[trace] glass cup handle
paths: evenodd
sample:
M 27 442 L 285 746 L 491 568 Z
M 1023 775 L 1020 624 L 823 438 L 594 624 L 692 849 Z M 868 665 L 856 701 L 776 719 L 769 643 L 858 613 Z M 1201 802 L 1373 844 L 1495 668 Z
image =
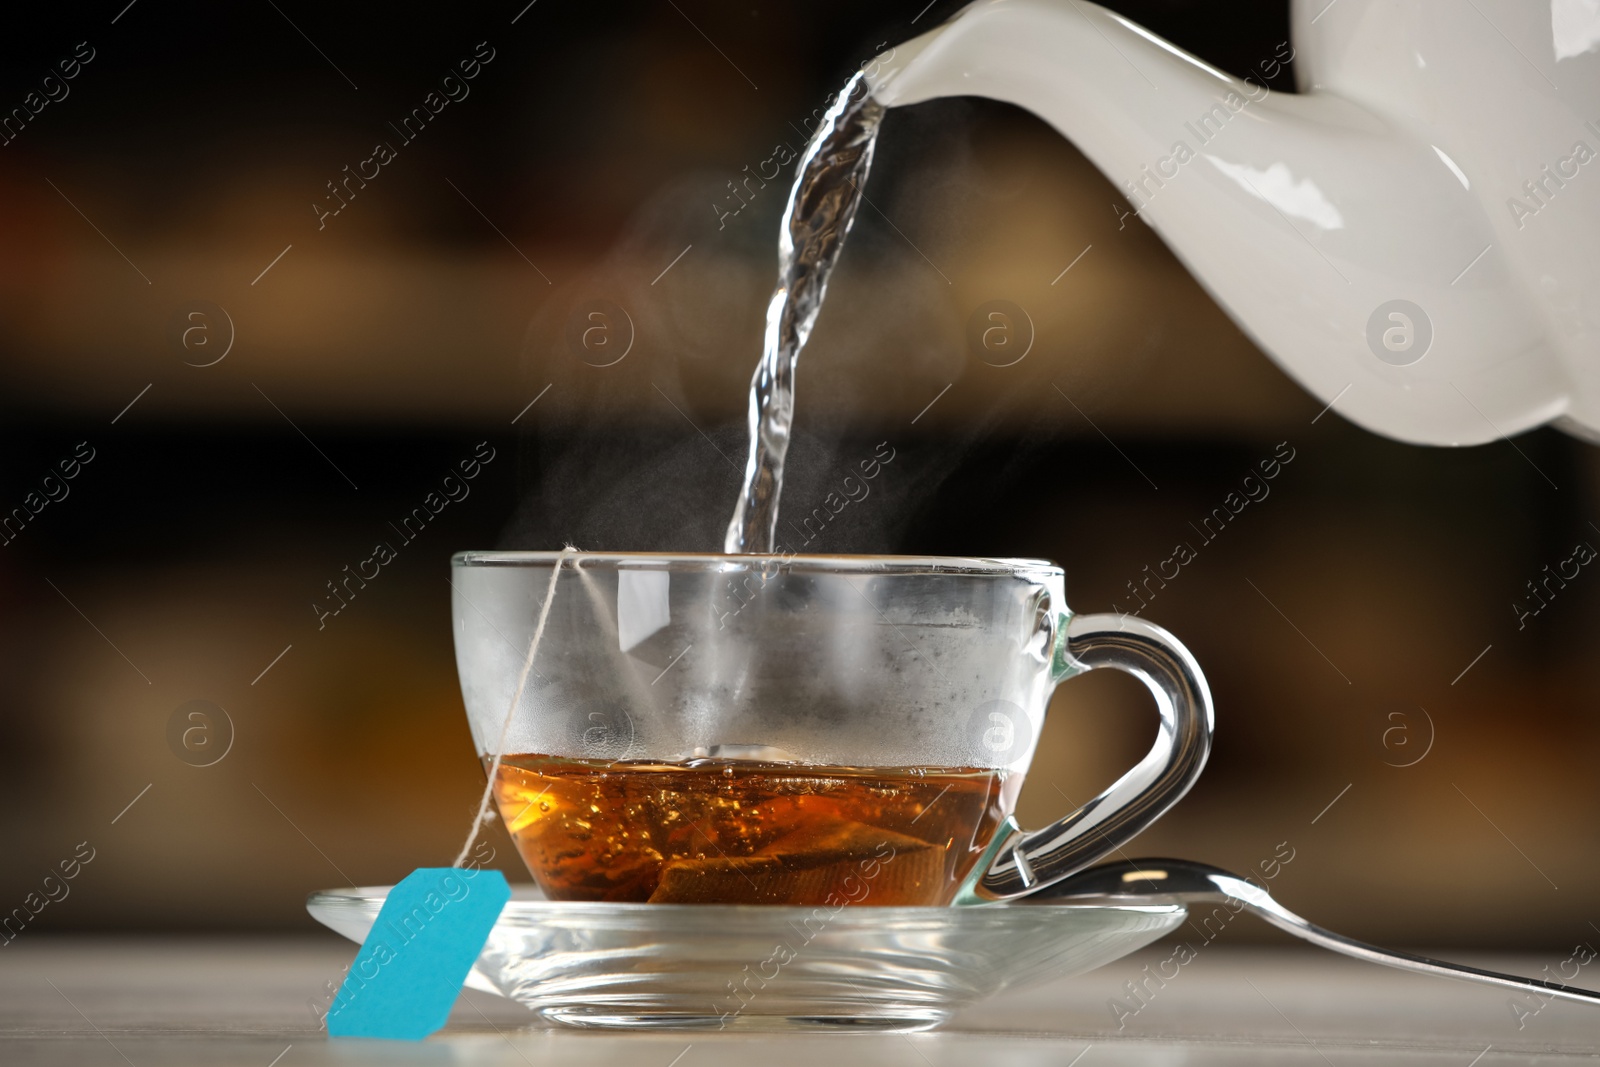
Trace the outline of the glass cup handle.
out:
M 1154 695 L 1160 720 L 1157 739 L 1147 755 L 1105 791 L 1064 818 L 1040 830 L 1015 834 L 977 885 L 974 894 L 981 900 L 1005 900 L 1025 895 L 1064 878 L 1122 846 L 1175 804 L 1195 782 L 1208 757 L 1214 726 L 1214 710 L 1209 688 L 1193 656 L 1168 631 L 1133 616 L 1105 614 L 1072 617 L 1057 638 L 1055 679 L 1058 683 L 1082 671 L 1110 667 L 1137 677 Z

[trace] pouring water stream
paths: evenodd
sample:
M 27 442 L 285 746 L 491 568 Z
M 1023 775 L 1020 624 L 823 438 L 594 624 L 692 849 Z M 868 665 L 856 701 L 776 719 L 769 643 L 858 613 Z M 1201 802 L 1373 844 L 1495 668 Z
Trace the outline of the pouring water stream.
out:
M 869 95 L 864 73 L 859 72 L 848 81 L 824 117 L 802 157 L 781 224 L 779 240 L 779 280 L 767 308 L 763 352 L 751 382 L 748 413 L 749 449 L 742 490 L 725 538 L 724 552 L 773 552 L 784 465 L 794 417 L 796 363 L 820 311 L 828 282 L 861 201 L 884 108 Z

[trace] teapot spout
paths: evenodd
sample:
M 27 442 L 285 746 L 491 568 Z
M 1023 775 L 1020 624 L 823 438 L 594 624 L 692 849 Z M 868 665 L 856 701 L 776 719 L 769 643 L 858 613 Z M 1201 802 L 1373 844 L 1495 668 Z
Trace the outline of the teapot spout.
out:
M 1282 99 L 1260 85 L 1235 79 L 1120 16 L 1085 0 L 978 0 L 942 26 L 896 47 L 868 64 L 865 75 L 874 97 L 889 108 L 946 96 L 973 95 L 1004 101 L 1030 110 L 1068 137 L 1114 182 L 1136 212 L 1181 244 L 1187 212 L 1176 208 L 1176 190 L 1183 188 L 1184 199 L 1217 198 L 1228 183 L 1211 174 L 1189 181 L 1195 161 L 1230 164 L 1233 159 L 1260 156 L 1261 143 L 1270 138 L 1275 162 L 1284 155 Z M 1286 41 L 1262 61 L 1280 66 L 1293 59 L 1294 50 Z M 1327 229 L 1340 227 L 1337 210 L 1307 208 Z M 1317 160 L 1284 163 L 1291 173 L 1322 170 Z M 1299 147 L 1305 154 L 1334 148 L 1314 142 Z M 1302 195 L 1314 204 L 1320 195 L 1313 189 Z M 1225 208 L 1220 198 L 1209 207 Z M 1243 178 L 1241 170 L 1222 171 Z
M 1279 93 L 1227 75 L 1123 18 L 1084 0 L 978 0 L 945 25 L 899 46 L 867 66 L 872 95 L 889 108 L 957 94 L 989 97 L 1029 109 L 1070 139 L 1110 180 L 1242 329 L 1309 391 L 1367 429 L 1416 443 L 1469 444 L 1487 441 L 1567 415 L 1573 390 L 1559 353 L 1551 350 L 1542 321 L 1496 244 L 1495 230 L 1461 166 L 1408 122 L 1392 121 L 1334 92 Z M 1295 57 L 1287 41 L 1261 63 L 1265 73 Z

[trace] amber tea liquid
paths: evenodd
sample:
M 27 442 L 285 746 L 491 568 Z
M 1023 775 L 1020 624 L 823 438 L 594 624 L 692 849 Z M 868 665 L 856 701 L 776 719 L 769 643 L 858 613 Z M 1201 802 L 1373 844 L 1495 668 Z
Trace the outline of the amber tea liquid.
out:
M 852 768 L 737 760 L 698 760 L 677 764 L 589 761 L 534 755 L 505 756 L 495 782 L 497 805 L 532 875 L 551 899 L 675 903 L 933 905 L 949 903 L 1004 819 L 1000 794 L 1008 772 L 973 768 Z

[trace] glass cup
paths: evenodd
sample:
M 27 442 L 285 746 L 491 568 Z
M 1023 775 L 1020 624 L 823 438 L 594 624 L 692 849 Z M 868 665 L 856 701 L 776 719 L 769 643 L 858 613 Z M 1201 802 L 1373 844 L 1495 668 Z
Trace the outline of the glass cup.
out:
M 1165 630 L 1128 615 L 1073 616 L 1065 603 L 1063 570 L 1045 561 L 1010 559 L 613 553 L 463 552 L 452 560 L 454 642 L 468 719 L 478 751 L 495 770 L 498 809 L 537 881 L 553 899 L 711 903 L 973 904 L 1016 898 L 1058 880 L 1119 848 L 1173 805 L 1196 780 L 1209 751 L 1214 719 L 1209 688 L 1191 655 Z M 1151 751 L 1104 792 L 1046 828 L 1024 832 L 1011 817 L 1054 687 L 1075 674 L 1104 666 L 1131 673 L 1153 693 L 1160 726 Z

